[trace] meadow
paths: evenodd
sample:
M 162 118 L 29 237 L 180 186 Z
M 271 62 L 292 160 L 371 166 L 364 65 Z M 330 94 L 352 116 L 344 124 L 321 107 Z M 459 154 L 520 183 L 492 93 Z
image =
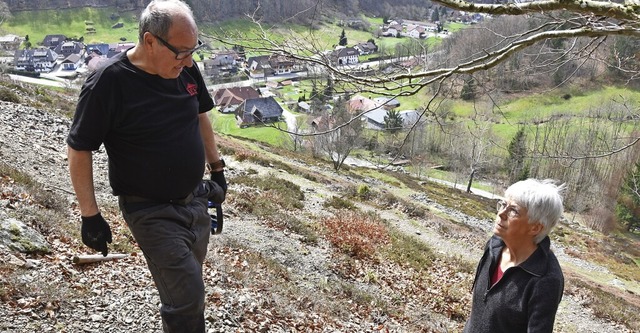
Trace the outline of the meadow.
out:
M 121 41 L 123 37 L 126 41 L 137 41 L 138 30 L 137 18 L 135 12 L 127 12 L 119 13 L 113 8 L 101 8 L 88 7 L 80 8 L 57 10 L 23 11 L 14 13 L 13 18 L 3 23 L 1 27 L 4 32 L 24 36 L 28 35 L 32 45 L 37 45 L 42 42 L 45 36 L 51 34 L 61 34 L 71 38 L 77 38 L 84 37 L 84 43 L 113 43 Z M 118 23 L 122 23 L 122 28 L 111 28 Z M 96 32 L 88 32 L 92 27 Z

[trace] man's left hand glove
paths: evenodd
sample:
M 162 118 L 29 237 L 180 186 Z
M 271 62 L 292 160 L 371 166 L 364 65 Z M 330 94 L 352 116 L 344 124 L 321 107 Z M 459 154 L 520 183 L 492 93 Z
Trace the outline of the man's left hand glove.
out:
M 210 179 L 216 183 L 221 187 L 225 194 L 226 194 L 227 190 L 227 184 L 224 173 L 224 169 L 219 171 L 211 171 L 210 175 Z

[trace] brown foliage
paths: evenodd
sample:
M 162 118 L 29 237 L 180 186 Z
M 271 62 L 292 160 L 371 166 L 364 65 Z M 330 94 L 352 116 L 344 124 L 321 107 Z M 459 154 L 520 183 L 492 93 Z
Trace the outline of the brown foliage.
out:
M 339 211 L 336 215 L 326 220 L 324 224 L 326 228 L 326 238 L 335 246 L 354 257 L 359 259 L 374 258 L 378 248 L 387 244 L 391 241 L 387 229 L 380 220 L 370 215 L 365 215 L 361 213 L 356 213 L 348 211 Z

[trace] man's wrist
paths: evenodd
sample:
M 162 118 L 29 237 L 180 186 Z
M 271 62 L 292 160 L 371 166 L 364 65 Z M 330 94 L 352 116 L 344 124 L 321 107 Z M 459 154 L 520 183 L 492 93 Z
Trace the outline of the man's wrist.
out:
M 209 172 L 215 172 L 223 170 L 226 165 L 225 161 L 222 158 L 217 161 L 209 163 L 207 163 L 207 168 Z
M 96 216 L 102 213 L 98 210 L 92 213 L 81 212 L 81 218 L 91 218 Z

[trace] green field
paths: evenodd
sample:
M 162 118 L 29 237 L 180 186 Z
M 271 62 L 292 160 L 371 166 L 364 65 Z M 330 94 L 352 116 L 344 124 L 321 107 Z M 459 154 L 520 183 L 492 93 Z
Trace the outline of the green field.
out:
M 28 35 L 32 45 L 37 45 L 42 42 L 45 36 L 51 34 L 62 34 L 72 38 L 84 37 L 85 43 L 114 43 L 120 41 L 120 37 L 130 41 L 137 42 L 138 26 L 134 12 L 117 13 L 113 8 L 80 8 L 78 9 L 50 10 L 15 12 L 11 20 L 3 23 L 0 27 L 4 32 L 24 36 Z M 123 28 L 111 28 L 119 22 L 123 24 Z M 110 18 L 112 14 L 120 15 L 115 19 Z M 95 29 L 95 33 L 89 32 L 91 28 Z
M 251 49 L 262 49 L 265 45 L 273 47 L 267 43 L 267 40 L 277 43 L 287 40 L 297 47 L 305 48 L 301 53 L 305 55 L 311 55 L 312 51 L 332 49 L 338 44 L 340 34 L 343 28 L 336 25 L 323 23 L 318 25 L 317 30 L 302 26 L 289 24 L 276 26 L 259 26 L 247 20 L 236 19 L 227 21 L 214 25 L 200 25 L 201 32 L 215 39 L 221 39 L 226 42 L 213 41 L 209 44 L 215 48 L 230 48 L 229 42 L 239 38 L 243 39 L 242 43 L 247 50 L 247 57 L 265 54 L 265 51 L 252 51 Z M 365 42 L 372 37 L 372 33 L 344 27 L 349 45 Z
M 237 125 L 234 114 L 223 114 L 214 109 L 210 112 L 214 130 L 218 133 L 232 136 L 245 138 L 267 143 L 274 146 L 282 146 L 285 135 L 284 133 L 273 127 L 261 126 L 241 128 Z M 286 129 L 286 124 L 282 122 L 275 125 Z

